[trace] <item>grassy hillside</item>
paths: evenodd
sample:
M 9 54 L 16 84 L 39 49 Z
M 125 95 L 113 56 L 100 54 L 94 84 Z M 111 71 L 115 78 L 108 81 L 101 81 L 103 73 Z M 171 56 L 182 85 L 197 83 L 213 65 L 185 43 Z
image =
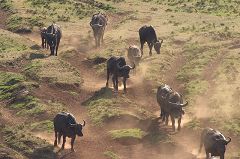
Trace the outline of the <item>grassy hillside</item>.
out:
M 239 158 L 240 132 L 239 104 L 240 82 L 239 26 L 240 22 L 238 18 L 240 3 L 233 0 L 203 0 L 199 1 L 193 0 L 99 0 L 51 0 L 47 2 L 43 0 L 0 0 L 0 9 L 8 13 L 5 25 L 9 31 L 0 29 L 0 119 L 1 123 L 0 134 L 0 156 L 6 156 L 14 158 L 80 158 L 110 158 L 114 159 L 137 158 L 180 158 L 203 158 L 203 154 L 196 154 L 199 144 L 200 131 L 205 127 L 212 127 L 222 131 L 224 135 L 232 137 L 232 142 L 227 146 L 226 159 Z M 153 56 L 149 57 L 147 43 L 144 47 L 144 54 L 139 66 L 135 71 L 130 73 L 130 77 L 127 82 L 127 93 L 123 94 L 121 85 L 118 93 L 113 92 L 110 78 L 110 88 L 105 88 L 106 77 L 106 63 L 93 63 L 96 58 L 108 58 L 112 56 L 122 56 L 126 57 L 127 49 L 131 44 L 140 45 L 139 40 L 138 29 L 145 24 L 153 25 L 159 38 L 164 40 L 159 56 L 153 51 Z M 168 84 L 183 95 L 184 101 L 189 101 L 188 107 L 184 108 L 185 112 L 182 122 L 182 132 L 172 132 L 171 125 L 165 126 L 159 118 L 159 106 L 156 101 L 156 88 L 163 83 Z M 61 111 L 67 111 L 73 113 L 78 121 L 85 119 L 87 124 L 84 130 L 84 137 L 76 140 L 75 145 L 76 153 L 68 153 L 69 145 L 67 141 L 66 151 L 57 152 L 52 146 L 54 134 L 52 120 L 55 114 Z M 55 57 L 48 56 L 49 50 L 40 49 L 39 28 L 50 24 L 54 21 L 62 27 L 63 35 L 59 50 L 59 56 Z M 89 23 L 92 13 L 103 12 L 108 15 L 108 23 L 104 37 L 104 44 L 99 48 L 95 48 L 93 35 Z M 28 34 L 15 34 L 20 32 L 33 32 Z

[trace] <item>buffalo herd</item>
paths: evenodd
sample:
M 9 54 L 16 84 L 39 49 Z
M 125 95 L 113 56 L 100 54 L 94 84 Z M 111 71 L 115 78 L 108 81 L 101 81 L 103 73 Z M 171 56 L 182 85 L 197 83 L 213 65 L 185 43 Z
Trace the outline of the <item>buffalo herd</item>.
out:
M 113 84 L 114 91 L 118 92 L 118 78 L 122 76 L 124 88 L 124 93 L 126 93 L 126 82 L 129 77 L 129 72 L 139 65 L 143 55 L 143 45 L 147 42 L 149 49 L 149 56 L 152 56 L 152 48 L 153 46 L 157 54 L 160 54 L 160 50 L 163 43 L 163 39 L 158 39 L 155 31 L 153 26 L 143 25 L 139 30 L 139 36 L 141 48 L 135 45 L 130 45 L 127 50 L 127 55 L 130 65 L 127 64 L 125 59 L 123 56 L 119 57 L 113 56 L 108 59 L 106 63 L 107 74 L 107 78 L 106 87 L 109 87 L 109 78 L 111 75 Z M 180 130 L 182 117 L 185 113 L 183 108 L 188 105 L 188 102 L 183 102 L 183 96 L 168 85 L 165 84 L 158 87 L 156 95 L 157 103 L 159 104 L 161 112 L 160 115 L 160 119 L 168 126 L 169 115 L 172 123 L 172 130 L 175 131 L 175 119 L 177 119 L 177 129 Z M 78 123 L 72 114 L 64 112 L 61 112 L 56 115 L 54 119 L 54 125 L 55 137 L 54 146 L 57 146 L 60 142 L 61 137 L 63 137 L 62 149 L 64 149 L 66 137 L 71 137 L 71 150 L 74 151 L 73 145 L 76 137 L 76 135 L 83 136 L 82 130 L 85 125 L 85 120 L 82 125 Z M 225 138 L 223 134 L 216 130 L 209 128 L 205 128 L 202 132 L 200 142 L 200 146 L 199 153 L 203 145 L 205 149 L 206 154 L 206 158 L 213 156 L 220 156 L 220 159 L 224 159 L 224 154 L 226 149 L 226 145 L 231 141 L 230 137 Z M 57 55 L 58 48 L 62 35 L 60 27 L 55 24 L 53 24 L 48 27 L 42 28 L 40 33 L 42 42 L 42 48 L 50 48 L 51 55 Z M 100 44 L 103 43 L 103 38 L 105 30 L 108 20 L 106 14 L 101 13 L 97 13 L 92 16 L 90 23 L 93 33 L 95 40 L 96 47 L 100 47 Z

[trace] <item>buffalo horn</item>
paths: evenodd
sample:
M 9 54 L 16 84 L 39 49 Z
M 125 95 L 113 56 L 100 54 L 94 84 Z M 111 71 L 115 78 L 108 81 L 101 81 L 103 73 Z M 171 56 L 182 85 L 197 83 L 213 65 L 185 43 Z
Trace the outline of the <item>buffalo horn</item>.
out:
M 133 67 L 129 66 L 131 68 L 129 69 L 134 69 L 135 68 L 135 64 L 133 62 Z
M 224 141 L 226 141 L 226 145 L 231 142 L 231 138 L 230 137 L 226 137 L 229 139 Z
M 187 102 L 184 104 L 173 103 L 169 101 L 168 102 L 168 103 L 173 105 L 176 106 L 184 107 L 188 105 L 188 102 Z
M 86 124 L 85 120 L 83 120 L 83 122 L 82 126 L 84 127 Z
M 102 27 L 104 25 L 96 24 L 91 24 L 90 22 L 91 27 L 97 26 Z
M 71 128 L 72 127 L 76 126 L 76 124 L 72 124 L 70 123 Z

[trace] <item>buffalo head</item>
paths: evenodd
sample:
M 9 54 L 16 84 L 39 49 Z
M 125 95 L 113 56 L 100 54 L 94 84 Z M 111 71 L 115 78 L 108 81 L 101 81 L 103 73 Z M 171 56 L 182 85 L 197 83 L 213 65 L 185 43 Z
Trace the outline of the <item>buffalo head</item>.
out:
M 83 136 L 82 130 L 86 123 L 83 119 L 83 124 L 71 124 L 70 127 L 74 128 L 75 133 L 79 136 Z
M 160 49 L 163 42 L 163 40 L 157 40 L 154 44 L 154 48 L 158 55 L 159 53 L 160 55 Z
M 188 105 L 188 102 L 187 102 L 184 104 L 177 103 L 173 103 L 169 101 L 168 100 L 168 104 L 169 104 L 174 107 L 179 107 L 180 108 L 184 107 Z
M 229 139 L 226 139 L 221 133 L 221 137 L 217 138 L 216 137 L 216 141 L 214 145 L 212 146 L 216 148 L 217 152 L 213 152 L 212 156 L 213 154 L 213 156 L 217 156 L 225 153 L 226 149 L 226 145 L 231 142 L 231 138 L 230 137 L 226 137 Z M 214 154 L 215 153 L 217 154 Z
M 135 68 L 135 64 L 134 63 L 133 67 L 129 65 L 120 66 L 118 62 L 118 65 L 117 63 L 118 71 L 121 77 L 128 78 L 129 78 L 129 74 L 130 70 L 131 70 Z

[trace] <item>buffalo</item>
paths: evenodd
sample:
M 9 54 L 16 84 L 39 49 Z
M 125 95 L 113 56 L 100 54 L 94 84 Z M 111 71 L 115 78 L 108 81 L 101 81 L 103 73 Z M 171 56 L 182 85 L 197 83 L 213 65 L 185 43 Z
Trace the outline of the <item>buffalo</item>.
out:
M 199 152 L 200 154 L 203 145 L 204 145 L 206 154 L 206 159 L 207 159 L 213 156 L 220 156 L 220 159 L 224 159 L 224 155 L 226 150 L 226 145 L 231 142 L 231 138 L 229 137 L 227 137 L 228 139 L 225 138 L 223 134 L 218 131 L 211 128 L 206 128 L 202 131 L 201 136 L 200 147 Z M 210 153 L 211 155 L 211 156 L 209 155 Z
M 166 85 L 163 85 L 159 87 L 157 91 L 157 101 L 161 109 L 161 113 L 160 117 L 165 121 L 166 125 L 168 125 L 168 121 L 169 115 L 170 115 L 172 123 L 172 128 L 174 132 L 175 130 L 175 120 L 177 117 L 178 121 L 178 130 L 182 129 L 181 128 L 181 123 L 182 115 L 184 115 L 184 112 L 182 108 L 188 105 L 188 102 L 187 102 L 183 104 L 183 102 L 182 95 L 181 95 L 177 92 L 173 90 L 172 89 L 170 86 Z
M 151 57 L 152 53 L 152 47 L 154 47 L 154 48 L 158 55 L 159 53 L 160 55 L 160 49 L 163 42 L 163 40 L 158 40 L 157 37 L 156 33 L 153 27 L 151 26 L 145 26 L 147 25 L 143 26 L 139 29 L 139 33 L 141 46 L 141 52 L 143 55 L 143 47 L 146 41 L 148 45 L 150 50 L 149 54 Z
M 127 56 L 131 64 L 134 64 L 139 65 L 139 63 L 142 57 L 141 50 L 135 45 L 131 45 L 130 47 L 129 45 L 128 52 Z
M 47 33 L 47 29 L 48 28 L 44 27 L 40 30 L 40 32 L 42 43 L 42 48 L 48 48 L 47 42 L 47 38 L 46 33 Z
M 47 43 L 50 47 L 51 54 L 49 55 L 56 55 L 57 57 L 57 53 L 60 42 L 62 36 L 62 32 L 59 26 L 55 24 L 51 24 L 53 25 L 50 25 L 47 29 L 46 33 L 44 33 L 45 37 L 46 37 Z
M 118 91 L 118 77 L 123 77 L 124 92 L 126 93 L 126 81 L 128 77 L 129 79 L 129 74 L 130 70 L 134 69 L 135 67 L 135 63 L 133 67 L 129 66 L 131 65 L 126 65 L 126 62 L 124 57 L 118 57 L 112 56 L 114 57 L 109 58 L 107 62 L 107 78 L 106 87 L 108 87 L 109 76 L 112 75 L 112 79 L 114 87 L 115 90 Z
M 102 13 L 98 13 L 93 15 L 91 20 L 90 25 L 92 28 L 94 35 L 96 46 L 96 47 L 100 47 L 100 42 L 101 40 L 103 44 L 103 39 L 104 33 L 107 23 L 108 19 L 106 15 Z
M 77 135 L 81 137 L 83 136 L 82 130 L 85 125 L 85 121 L 83 119 L 83 124 L 81 124 L 77 123 L 75 118 L 72 114 L 64 112 L 61 112 L 56 115 L 53 122 L 54 122 L 54 127 L 55 137 L 54 146 L 57 146 L 57 142 L 59 145 L 62 135 L 63 137 L 63 141 L 61 149 L 64 149 L 65 144 L 66 140 L 66 136 L 67 137 L 71 138 L 71 150 L 74 151 L 73 145 L 75 140 L 76 136 Z M 58 138 L 58 143 L 57 141 Z

